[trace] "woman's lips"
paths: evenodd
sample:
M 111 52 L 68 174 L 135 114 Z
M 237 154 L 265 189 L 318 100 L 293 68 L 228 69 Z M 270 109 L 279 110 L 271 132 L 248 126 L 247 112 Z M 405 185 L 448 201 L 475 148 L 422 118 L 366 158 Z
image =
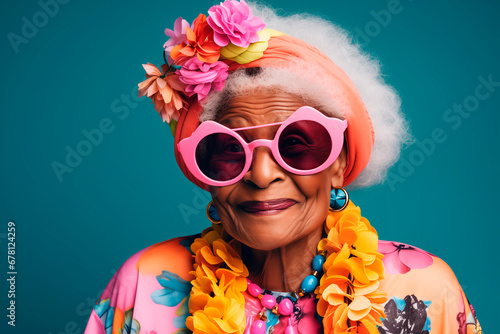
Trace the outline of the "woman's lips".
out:
M 240 203 L 238 206 L 243 210 L 250 213 L 263 214 L 274 214 L 286 209 L 297 203 L 296 201 L 289 199 L 275 199 L 277 200 L 261 201 L 248 201 Z

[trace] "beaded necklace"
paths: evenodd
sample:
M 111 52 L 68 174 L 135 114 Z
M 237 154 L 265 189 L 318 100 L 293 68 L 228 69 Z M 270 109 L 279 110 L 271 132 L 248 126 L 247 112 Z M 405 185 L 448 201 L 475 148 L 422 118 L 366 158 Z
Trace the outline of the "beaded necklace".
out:
M 379 290 L 380 281 L 383 277 L 382 254 L 377 252 L 378 240 L 377 234 L 366 218 L 361 217 L 360 209 L 350 202 L 344 210 L 339 212 L 330 211 L 325 223 L 325 231 L 327 236 L 318 243 L 318 254 L 312 264 L 312 274 L 307 276 L 296 293 L 297 299 L 305 294 L 314 292 L 317 299 L 317 312 L 323 319 L 324 333 L 361 333 L 378 334 L 377 327 L 385 316 L 382 305 L 387 299 L 385 293 Z M 214 224 L 203 232 L 201 238 L 196 238 L 191 247 L 194 257 L 192 288 L 189 301 L 190 316 L 186 319 L 186 326 L 194 333 L 244 333 L 246 326 L 244 291 L 259 299 L 262 306 L 270 310 L 280 318 L 288 317 L 287 334 L 295 333 L 288 313 L 291 306 L 283 298 L 279 304 L 273 296 L 262 293 L 262 289 L 248 280 L 248 270 L 241 258 L 241 245 L 225 232 L 221 225 Z M 251 326 L 251 334 L 266 333 L 268 325 L 260 312 Z
M 258 319 L 252 323 L 250 334 L 265 334 L 267 330 L 266 321 L 267 319 L 263 311 L 266 309 L 270 310 L 272 313 L 278 317 L 283 316 L 290 316 L 293 311 L 293 302 L 288 298 L 284 298 L 278 303 L 275 297 L 271 294 L 264 294 L 262 289 L 257 284 L 253 283 L 247 278 L 247 291 L 252 296 L 259 299 L 263 309 L 258 313 L 257 317 Z M 322 274 L 323 269 L 323 265 L 325 262 L 325 251 L 321 251 L 321 254 L 316 255 L 313 259 L 311 266 L 313 270 L 311 274 L 305 277 L 301 283 L 300 289 L 291 293 L 290 296 L 296 300 L 302 297 L 306 294 L 311 293 L 315 290 L 318 285 L 318 276 Z M 291 320 L 289 317 L 288 322 L 289 324 L 286 328 L 286 334 L 296 334 L 295 328 L 291 324 Z

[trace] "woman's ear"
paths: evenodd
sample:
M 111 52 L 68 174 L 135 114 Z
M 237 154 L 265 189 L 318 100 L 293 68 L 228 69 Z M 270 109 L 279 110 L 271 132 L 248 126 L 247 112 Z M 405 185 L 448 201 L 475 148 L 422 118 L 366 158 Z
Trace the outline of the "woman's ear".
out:
M 334 188 L 342 187 L 343 186 L 344 176 L 344 171 L 346 166 L 347 158 L 346 150 L 344 145 L 340 154 L 334 163 L 332 164 L 330 172 L 331 174 L 331 187 Z

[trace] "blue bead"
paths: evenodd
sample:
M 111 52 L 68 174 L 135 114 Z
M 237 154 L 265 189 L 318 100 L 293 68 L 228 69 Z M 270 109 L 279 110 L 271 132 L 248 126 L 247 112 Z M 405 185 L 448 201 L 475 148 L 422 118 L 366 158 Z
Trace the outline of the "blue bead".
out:
M 305 277 L 301 284 L 301 289 L 306 293 L 310 293 L 314 291 L 318 284 L 318 281 L 316 277 L 312 275 L 307 275 L 309 276 Z
M 312 264 L 312 268 L 314 271 L 321 272 L 323 271 L 323 265 L 325 262 L 325 257 L 321 255 L 316 255 L 313 259 Z

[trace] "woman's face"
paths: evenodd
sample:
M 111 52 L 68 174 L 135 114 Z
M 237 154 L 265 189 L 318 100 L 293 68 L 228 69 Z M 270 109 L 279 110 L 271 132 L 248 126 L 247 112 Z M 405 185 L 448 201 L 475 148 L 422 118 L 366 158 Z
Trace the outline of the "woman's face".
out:
M 342 186 L 345 163 L 345 154 L 344 150 L 334 163 L 323 171 L 313 175 L 301 176 L 290 173 L 278 165 L 267 147 L 257 147 L 254 152 L 251 168 L 240 181 L 230 186 L 218 187 L 209 187 L 224 229 L 232 236 L 249 247 L 260 250 L 271 250 L 291 244 L 320 230 L 328 213 L 330 193 L 332 187 Z M 280 122 L 285 120 L 300 107 L 305 105 L 296 97 L 286 93 L 279 93 L 253 92 L 255 93 L 233 98 L 229 103 L 227 108 L 218 114 L 218 122 L 232 128 L 236 128 Z M 247 130 L 240 134 L 248 141 L 259 139 L 273 139 L 278 126 L 273 126 Z

